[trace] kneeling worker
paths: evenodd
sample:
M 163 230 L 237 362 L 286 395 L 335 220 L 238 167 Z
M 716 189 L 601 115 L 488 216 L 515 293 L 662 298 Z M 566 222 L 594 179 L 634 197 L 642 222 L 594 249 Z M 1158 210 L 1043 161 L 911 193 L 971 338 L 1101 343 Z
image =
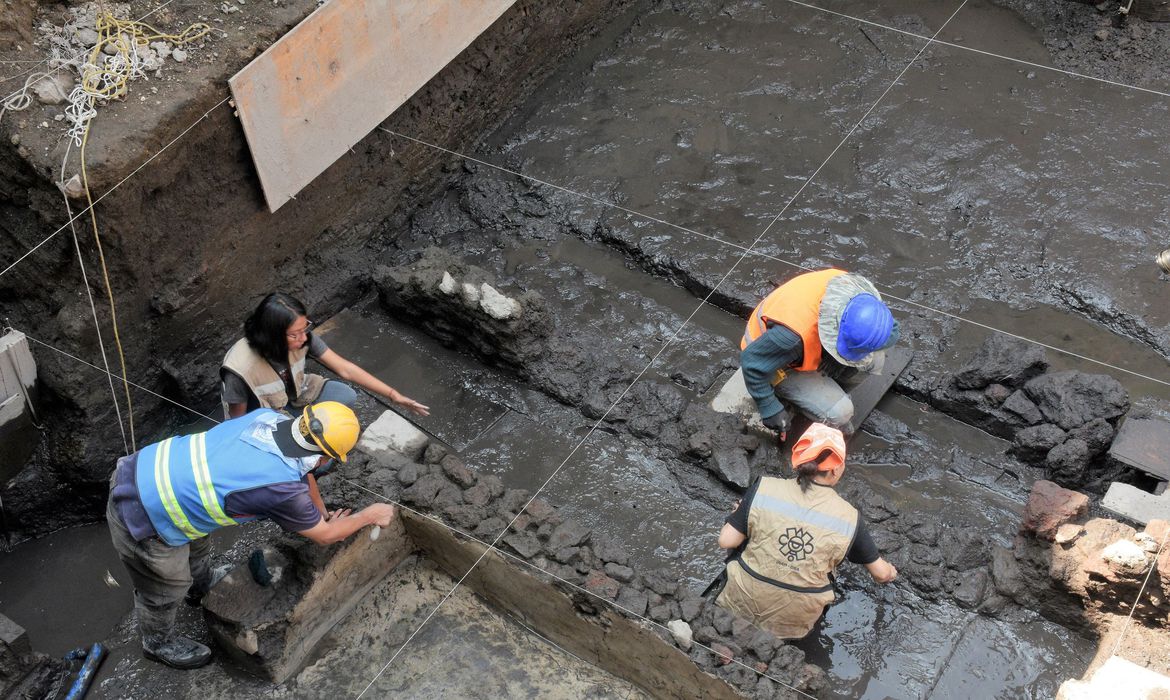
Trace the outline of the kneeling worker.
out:
M 323 545 L 343 540 L 366 525 L 388 526 L 395 515 L 394 506 L 378 502 L 354 514 L 344 511 L 328 514 L 310 472 L 329 457 L 343 461 L 358 439 L 360 424 L 351 409 L 335 401 L 306 405 L 300 417 L 294 419 L 265 408 L 225 422 L 204 433 L 170 438 L 120 459 L 111 481 L 107 517 L 114 547 L 129 572 L 135 588 L 135 604 L 145 657 L 178 669 L 196 668 L 209 662 L 210 650 L 204 645 L 176 634 L 173 628 L 178 604 L 185 598 L 195 605 L 211 586 L 209 533 L 219 528 L 268 517 L 287 531 L 295 532 Z
M 784 639 L 803 638 L 835 597 L 830 574 L 844 559 L 864 565 L 877 583 L 888 583 L 897 577 L 896 567 L 882 559 L 857 510 L 833 490 L 845 471 L 844 435 L 837 429 L 814 423 L 795 444 L 791 458 L 797 479 L 762 477 L 747 492 L 720 532 L 719 547 L 731 550 L 742 548 L 728 561 L 726 585 L 715 602 Z
M 798 275 L 769 294 L 751 313 L 741 343 L 741 366 L 746 387 L 755 401 L 764 425 L 786 437 L 791 417 L 782 401 L 792 405 L 813 420 L 844 429 L 853 417 L 853 402 L 835 380 L 849 370 L 880 371 L 885 349 L 894 345 L 899 337 L 898 325 L 873 284 L 860 275 L 830 269 Z

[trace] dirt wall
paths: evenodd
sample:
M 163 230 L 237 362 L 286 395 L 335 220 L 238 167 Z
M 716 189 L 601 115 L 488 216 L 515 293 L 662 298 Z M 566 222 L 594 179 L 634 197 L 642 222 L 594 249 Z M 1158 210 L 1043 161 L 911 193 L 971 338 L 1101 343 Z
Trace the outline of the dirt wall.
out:
M 241 332 L 242 319 L 264 294 L 277 288 L 300 296 L 320 320 L 355 299 L 367 288 L 370 252 L 394 245 L 402 220 L 444 186 L 448 178 L 438 152 L 399 154 L 390 136 L 376 130 L 277 213 L 268 214 L 241 129 L 229 106 L 213 107 L 227 96 L 226 79 L 315 5 L 289 3 L 250 18 L 246 33 L 202 49 L 204 60 L 185 74 L 183 89 L 165 83 L 166 100 L 128 102 L 98 116 L 91 145 L 91 184 L 96 194 L 108 191 L 193 122 L 188 134 L 96 205 L 131 379 L 164 395 L 213 415 L 217 409 L 217 367 L 224 351 Z M 389 128 L 458 149 L 482 137 L 584 40 L 632 4 L 629 0 L 594 0 L 576 3 L 519 2 L 384 124 Z M 32 534 L 97 517 L 111 466 L 123 448 L 103 375 L 42 348 L 35 352 L 45 390 L 42 441 L 34 461 L 3 488 L 9 524 L 17 533 Z M 10 324 L 92 362 L 101 363 L 71 239 L 66 230 L 0 279 L 0 301 Z M 37 108 L 0 122 L 0 258 L 9 264 L 67 221 L 56 185 L 56 146 L 33 126 L 43 115 Z M 155 439 L 193 417 L 137 390 L 133 395 L 140 444 Z M 92 285 L 97 268 L 90 232 L 79 230 Z M 171 27 L 195 20 L 200 9 L 184 8 L 161 20 Z M 106 343 L 113 341 L 104 303 L 99 303 Z

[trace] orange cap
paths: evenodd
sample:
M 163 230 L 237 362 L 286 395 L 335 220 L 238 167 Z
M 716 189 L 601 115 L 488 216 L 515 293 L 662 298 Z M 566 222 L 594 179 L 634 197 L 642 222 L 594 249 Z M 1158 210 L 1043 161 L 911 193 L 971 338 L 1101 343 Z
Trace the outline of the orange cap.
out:
M 794 469 L 804 464 L 816 461 L 824 452 L 828 452 L 818 466 L 818 471 L 831 471 L 843 465 L 846 457 L 846 449 L 843 435 L 840 430 L 821 423 L 813 423 L 798 440 L 792 450 L 792 465 Z

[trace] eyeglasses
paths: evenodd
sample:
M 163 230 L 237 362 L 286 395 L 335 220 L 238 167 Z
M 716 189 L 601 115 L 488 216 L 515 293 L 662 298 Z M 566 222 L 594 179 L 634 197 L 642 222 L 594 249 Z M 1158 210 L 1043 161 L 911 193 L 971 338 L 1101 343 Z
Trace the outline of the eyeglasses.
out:
M 286 338 L 290 340 L 295 340 L 302 337 L 307 336 L 310 330 L 315 324 L 311 321 L 307 321 L 306 326 L 299 331 L 286 333 Z

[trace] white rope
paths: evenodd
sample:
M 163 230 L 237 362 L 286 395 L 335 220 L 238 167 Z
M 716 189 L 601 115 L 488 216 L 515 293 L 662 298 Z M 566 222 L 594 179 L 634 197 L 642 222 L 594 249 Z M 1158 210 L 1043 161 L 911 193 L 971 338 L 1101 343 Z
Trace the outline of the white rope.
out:
M 218 424 L 220 421 L 138 384 L 124 379 L 121 375 L 105 370 L 66 351 L 33 337 L 23 330 L 9 326 L 6 330 L 16 330 L 22 333 L 30 340 L 48 349 L 65 356 L 100 372 L 110 375 L 112 378 L 128 382 L 132 386 L 138 389 L 194 414 Z
M 486 549 L 404 642 L 358 696 L 359 700 L 366 693 L 430 620 L 434 614 L 453 594 L 522 514 L 561 471 L 568 462 L 635 385 L 674 342 L 682 331 L 742 262 L 793 202 L 868 117 L 930 45 L 928 41 L 842 139 L 837 146 L 809 177 L 783 208 L 754 240 L 751 246 L 741 254 L 719 281 L 666 341 L 645 366 L 633 379 L 595 422 L 560 464 L 544 481 L 525 504 L 492 542 L 490 548 Z M 936 36 L 966 4 L 968 0 L 964 0 L 939 29 Z
M 391 499 L 339 474 L 334 474 L 337 478 L 357 488 L 369 493 L 381 501 L 392 503 L 396 506 L 437 524 L 450 531 L 484 546 L 486 550 L 476 563 L 491 550 L 566 585 L 630 616 L 650 626 L 656 627 L 670 633 L 669 628 L 662 624 L 583 587 L 546 570 L 523 558 L 451 525 L 438 518 Z M 807 698 L 815 697 L 765 672 L 760 671 L 732 657 L 730 662 L 747 669 L 784 687 Z M 535 631 L 530 630 L 546 641 L 564 652 L 579 658 L 576 654 L 565 649 Z M 720 657 L 721 653 L 694 639 L 693 644 Z M 368 685 L 363 694 L 370 689 Z
M 942 40 L 935 40 L 934 43 L 965 51 L 976 53 L 1040 69 L 1059 73 L 1073 77 L 1091 80 L 1115 86 L 1144 92 L 1164 97 L 1170 97 L 1170 93 L 1158 90 L 1120 82 L 1029 61 Z M 786 0 L 790 3 L 878 28 L 921 39 L 928 39 L 925 35 L 920 34 L 821 7 L 797 0 Z
M 62 195 L 67 213 L 70 218 L 70 228 L 87 298 L 90 306 L 102 360 L 109 384 L 115 412 L 121 433 L 125 453 L 130 454 L 130 444 L 128 440 L 116 391 L 113 380 L 101 331 L 101 327 L 96 307 L 88 280 L 87 272 L 75 227 L 73 223 L 71 208 L 68 197 L 64 190 L 64 170 L 72 144 L 67 144 L 65 154 L 63 158 L 61 176 L 58 183 L 62 190 Z
M 1145 591 L 1153 572 L 1157 567 L 1158 561 L 1165 545 L 1170 534 L 1170 527 L 1167 527 L 1156 553 L 1155 553 L 1145 577 L 1133 604 L 1128 614 L 1110 656 L 1116 656 L 1127 633 L 1141 598 Z
M 88 213 L 90 209 L 133 177 L 147 165 L 181 139 L 200 122 L 208 117 L 211 112 L 228 102 L 230 98 L 226 97 L 210 108 L 158 151 L 145 160 L 130 173 L 104 193 L 93 200 L 92 204 L 79 211 L 76 215 L 63 225 L 38 243 L 2 270 L 0 276 L 7 273 L 71 225 L 78 218 Z

